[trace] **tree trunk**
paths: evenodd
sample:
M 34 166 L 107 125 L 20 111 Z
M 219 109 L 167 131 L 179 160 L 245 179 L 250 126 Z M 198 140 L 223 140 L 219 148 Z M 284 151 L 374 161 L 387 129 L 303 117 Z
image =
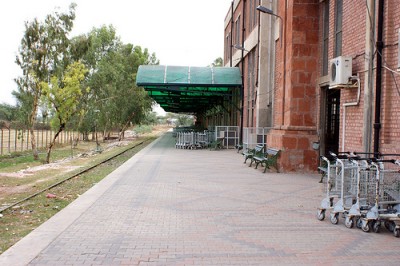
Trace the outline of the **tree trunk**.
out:
M 127 121 L 123 127 L 123 128 L 120 129 L 119 136 L 119 141 L 121 141 L 124 135 L 124 133 L 126 129 L 130 123 L 131 119 L 134 117 L 135 113 L 133 112 L 130 116 Z
M 29 118 L 29 123 L 30 127 L 29 129 L 31 136 L 31 144 L 33 156 L 34 160 L 39 160 L 38 150 L 37 149 L 36 142 L 36 138 L 34 132 L 34 127 L 36 120 L 36 116 L 38 105 L 38 101 L 37 97 L 34 97 L 33 108 Z
M 48 147 L 47 150 L 46 162 L 47 164 L 50 163 L 50 157 L 52 149 L 55 144 L 56 140 L 60 133 L 64 130 L 65 126 L 65 122 L 64 124 L 61 124 L 58 130 L 54 136 L 53 140 L 50 142 Z
M 36 139 L 33 126 L 29 129 L 31 135 L 30 136 L 31 140 L 31 144 L 33 155 L 34 160 L 39 160 L 39 157 L 37 148 L 36 143 Z
M 76 134 L 78 135 L 74 138 L 73 139 L 73 147 L 76 148 L 79 142 L 79 134 Z

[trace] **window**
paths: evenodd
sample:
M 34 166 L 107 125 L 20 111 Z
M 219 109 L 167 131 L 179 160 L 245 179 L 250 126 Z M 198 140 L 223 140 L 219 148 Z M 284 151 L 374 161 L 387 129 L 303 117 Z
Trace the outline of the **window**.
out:
M 326 86 L 325 90 L 327 94 L 326 98 L 325 121 L 326 121 L 324 139 L 325 137 L 325 154 L 329 154 L 329 151 L 336 153 L 338 152 L 339 144 L 339 140 L 340 118 L 340 90 L 329 90 Z
M 248 123 L 247 126 L 253 127 L 253 124 L 254 110 L 256 106 L 256 85 L 257 79 L 256 75 L 257 69 L 257 56 L 256 49 L 254 49 L 249 52 L 247 56 L 248 60 L 247 75 L 247 96 L 248 104 L 247 102 L 248 113 L 253 115 L 248 119 Z
M 236 44 L 240 45 L 241 41 L 240 43 L 240 36 L 241 36 L 240 32 L 241 28 L 240 21 L 241 19 L 239 15 L 235 23 L 235 44 Z
M 328 75 L 328 62 L 329 42 L 329 0 L 327 0 L 323 2 L 323 32 L 322 55 L 322 75 L 324 76 Z
M 226 40 L 225 47 L 225 62 L 227 62 L 231 60 L 231 53 L 232 51 L 231 46 L 232 48 L 231 41 L 231 33 L 230 31 L 226 37 L 225 42 Z
M 334 56 L 336 57 L 342 55 L 342 29 L 343 9 L 343 0 L 336 0 L 335 13 L 335 45 Z
M 250 25 L 250 29 L 252 29 L 256 27 L 257 26 L 258 18 L 258 13 L 256 8 L 257 6 L 257 0 L 250 0 L 249 3 L 250 4 L 249 11 L 249 16 L 250 20 L 249 21 Z

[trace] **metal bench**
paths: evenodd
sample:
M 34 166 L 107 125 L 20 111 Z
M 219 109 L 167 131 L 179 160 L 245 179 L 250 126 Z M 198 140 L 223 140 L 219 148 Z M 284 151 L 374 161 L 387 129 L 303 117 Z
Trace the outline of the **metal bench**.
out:
M 256 155 L 262 153 L 263 153 L 264 149 L 264 145 L 256 145 L 256 147 L 252 149 L 247 149 L 247 150 L 242 152 L 242 153 L 245 158 L 244 163 L 248 162 L 247 161 L 247 159 L 251 159 L 251 163 L 250 163 L 249 167 L 251 167 L 253 161 L 252 158 Z
M 218 137 L 216 140 L 210 143 L 210 150 L 214 149 L 215 150 L 223 149 L 223 144 L 224 138 L 222 137 Z
M 273 148 L 267 148 L 267 149 L 265 153 L 259 153 L 253 156 L 252 161 L 253 162 L 254 161 L 256 165 L 255 168 L 256 170 L 259 164 L 266 166 L 265 167 L 264 172 L 265 174 L 267 167 L 269 170 L 270 166 L 273 166 L 278 172 L 277 161 L 278 157 L 280 152 L 281 151 Z

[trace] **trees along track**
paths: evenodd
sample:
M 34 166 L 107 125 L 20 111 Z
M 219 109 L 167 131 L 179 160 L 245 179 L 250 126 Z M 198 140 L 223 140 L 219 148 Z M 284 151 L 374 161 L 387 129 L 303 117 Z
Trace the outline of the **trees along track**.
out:
M 73 175 L 68 177 L 37 192 L 25 198 L 5 207 L 1 209 L 0 208 L 0 213 L 1 213 L 7 210 L 40 194 L 41 194 L 46 191 L 58 186 L 63 183 L 73 178 L 89 171 L 123 154 L 124 153 L 141 145 L 149 139 L 146 139 L 132 146 L 127 148 L 116 154 L 102 161 L 97 163 L 94 165 L 81 170 L 77 173 L 73 174 Z

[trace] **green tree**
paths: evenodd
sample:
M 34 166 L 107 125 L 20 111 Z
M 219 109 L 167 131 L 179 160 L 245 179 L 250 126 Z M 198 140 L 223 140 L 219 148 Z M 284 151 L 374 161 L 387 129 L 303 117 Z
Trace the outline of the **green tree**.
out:
M 222 67 L 223 65 L 223 61 L 222 57 L 217 57 L 219 58 L 216 58 L 212 64 L 212 67 Z
M 17 118 L 17 114 L 18 108 L 15 106 L 4 103 L 5 104 L 0 104 L 0 120 L 6 121 L 8 122 L 15 121 Z
M 75 62 L 68 67 L 62 80 L 60 81 L 55 75 L 51 79 L 51 84 L 45 83 L 42 84 L 43 92 L 46 102 L 48 102 L 54 110 L 54 121 L 57 126 L 56 132 L 53 139 L 49 144 L 47 150 L 46 162 L 49 163 L 51 151 L 59 134 L 64 130 L 67 124 L 75 114 L 79 112 L 78 106 L 83 94 L 81 84 L 85 77 L 87 70 L 83 64 L 79 62 Z M 85 91 L 90 90 L 87 87 Z
M 36 146 L 36 139 L 34 131 L 34 127 L 37 117 L 38 108 L 40 104 L 40 100 L 42 93 L 42 84 L 49 80 L 50 75 L 55 76 L 60 76 L 69 62 L 69 57 L 67 53 L 69 43 L 68 34 L 72 29 L 74 18 L 75 20 L 75 4 L 71 4 L 69 13 L 57 13 L 47 15 L 44 22 L 40 22 L 35 18 L 33 21 L 25 23 L 25 31 L 19 49 L 19 53 L 15 61 L 22 71 L 22 76 L 15 79 L 19 90 L 13 92 L 23 113 L 26 118 L 24 119 L 28 126 L 30 131 L 32 151 L 35 160 L 39 159 L 38 152 Z
M 177 123 L 176 121 L 177 126 L 193 126 L 194 124 L 194 119 L 192 115 L 180 114 L 179 114 L 177 118 Z
M 89 76 L 88 83 L 91 88 L 91 94 L 88 98 L 88 113 L 95 115 L 94 119 L 87 119 L 82 127 L 87 129 L 93 127 L 95 120 L 105 136 L 110 130 L 117 129 L 121 138 L 128 125 L 131 123 L 138 124 L 144 117 L 146 112 L 151 110 L 152 100 L 143 89 L 135 87 L 135 80 L 138 67 L 143 64 L 158 64 L 155 54 L 149 54 L 148 50 L 131 44 L 123 44 L 117 35 L 115 29 L 111 26 L 104 26 L 98 29 L 94 29 L 88 34 L 89 48 L 83 58 L 89 69 Z M 94 110 L 99 110 L 99 112 L 94 112 Z

